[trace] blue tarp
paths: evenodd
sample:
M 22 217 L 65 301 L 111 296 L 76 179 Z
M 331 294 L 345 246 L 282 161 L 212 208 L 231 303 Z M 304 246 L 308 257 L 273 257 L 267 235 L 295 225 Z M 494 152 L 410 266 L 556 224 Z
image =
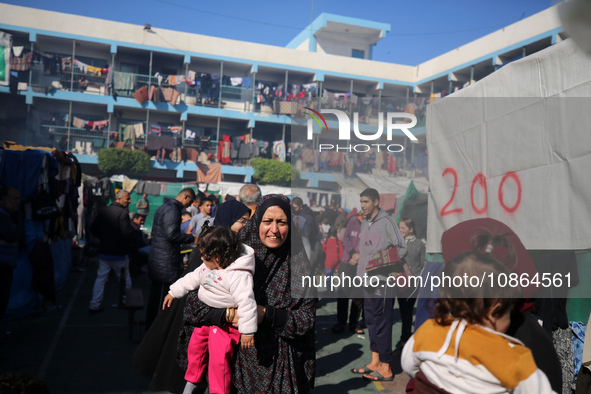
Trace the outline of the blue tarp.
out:
M 16 318 L 21 317 L 41 311 L 42 296 L 31 288 L 33 274 L 33 270 L 29 258 L 29 254 L 37 241 L 43 241 L 43 222 L 28 220 L 25 223 L 26 249 L 19 251 L 18 263 L 13 273 L 13 280 L 9 303 L 5 315 L 6 318 Z M 72 265 L 71 252 L 71 241 L 61 239 L 50 244 L 54 263 L 54 275 L 56 292 L 65 286 Z
M 41 150 L 29 149 L 24 151 L 10 150 L 4 150 L 0 157 L 0 183 L 17 188 L 21 194 L 21 200 L 25 201 L 35 194 L 39 181 L 39 177 L 42 171 L 45 157 L 48 176 L 53 179 L 58 173 L 58 163 L 54 156 L 48 152 Z M 44 242 L 43 222 L 26 220 L 24 224 L 24 228 L 26 243 L 26 248 L 19 251 L 17 265 L 13 272 L 13 280 L 9 303 L 4 316 L 8 318 L 22 317 L 39 311 L 41 307 L 42 296 L 31 288 L 33 277 L 33 270 L 29 257 L 32 249 L 38 241 Z M 54 278 L 56 291 L 64 287 L 71 268 L 71 240 L 60 240 L 50 243 L 54 265 Z
M 35 194 L 39 181 L 39 177 L 42 171 L 44 158 L 47 157 L 47 169 L 49 178 L 55 177 L 58 173 L 58 163 L 54 156 L 48 152 L 41 150 L 29 149 L 24 151 L 10 150 L 4 150 L 0 162 L 0 183 L 18 189 L 21 195 L 21 200 L 25 201 Z

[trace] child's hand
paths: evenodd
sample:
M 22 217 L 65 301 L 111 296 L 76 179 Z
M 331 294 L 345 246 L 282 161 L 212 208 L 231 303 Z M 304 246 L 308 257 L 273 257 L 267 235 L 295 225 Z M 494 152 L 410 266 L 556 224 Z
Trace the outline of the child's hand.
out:
M 254 336 L 245 335 L 241 335 L 241 345 L 242 349 L 249 349 L 253 347 L 254 345 Z
M 171 303 L 174 299 L 174 297 L 169 294 L 168 293 L 165 297 L 162 307 L 162 310 L 165 310 L 171 306 Z

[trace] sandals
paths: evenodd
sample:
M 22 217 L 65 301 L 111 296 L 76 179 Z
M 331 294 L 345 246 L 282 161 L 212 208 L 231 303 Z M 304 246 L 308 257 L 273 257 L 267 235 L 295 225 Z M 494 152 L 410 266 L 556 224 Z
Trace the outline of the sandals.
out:
M 394 379 L 394 375 L 390 377 L 387 378 L 377 371 L 374 371 L 369 374 L 364 374 L 363 378 L 364 378 L 371 381 L 380 381 L 378 382 L 387 381 L 393 381 Z
M 359 368 L 355 368 L 351 369 L 351 372 L 355 374 L 366 375 L 374 372 L 374 370 L 372 370 L 366 367 L 363 367 Z

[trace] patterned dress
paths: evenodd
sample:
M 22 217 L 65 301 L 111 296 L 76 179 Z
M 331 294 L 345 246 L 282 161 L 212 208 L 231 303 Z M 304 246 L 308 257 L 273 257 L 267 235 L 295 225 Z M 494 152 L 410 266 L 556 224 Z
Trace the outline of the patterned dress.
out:
M 258 228 L 263 215 L 269 206 L 279 206 L 284 210 L 291 226 L 291 216 L 289 199 L 280 195 L 268 195 L 263 198 L 261 205 L 253 217 L 241 232 L 241 241 L 255 249 L 256 265 L 254 279 L 254 291 L 257 304 L 267 306 L 267 316 L 260 325 L 255 336 L 255 347 L 246 350 L 238 347 L 234 361 L 233 384 L 238 393 L 308 393 L 314 385 L 315 363 L 315 309 L 313 296 L 309 289 L 297 287 L 295 283 L 301 283 L 301 276 L 309 273 L 309 263 L 298 236 L 291 238 L 291 228 L 286 241 L 280 248 L 270 249 L 263 245 L 259 238 Z M 201 318 L 210 311 L 209 307 L 198 300 L 196 292 L 189 294 L 185 310 L 185 323 L 179 343 L 179 361 L 186 369 L 186 345 L 193 327 L 200 324 Z

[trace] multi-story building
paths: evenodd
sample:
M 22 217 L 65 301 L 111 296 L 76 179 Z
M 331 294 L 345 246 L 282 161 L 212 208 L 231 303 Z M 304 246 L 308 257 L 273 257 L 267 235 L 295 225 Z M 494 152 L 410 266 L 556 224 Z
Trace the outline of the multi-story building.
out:
M 419 139 L 418 144 L 410 144 L 401 132 L 392 139 L 406 148 L 397 156 L 399 164 L 412 166 L 425 147 L 425 109 L 429 102 L 485 77 L 507 63 L 543 49 L 565 38 L 555 6 L 416 66 L 399 65 L 372 60 L 372 49 L 391 28 L 388 24 L 328 14 L 321 15 L 288 44 L 286 48 L 167 30 L 2 4 L 0 8 L 0 31 L 12 35 L 14 86 L 0 86 L 0 134 L 3 139 L 35 146 L 53 146 L 74 152 L 88 173 L 96 172 L 97 152 L 104 147 L 113 146 L 147 150 L 153 158 L 149 177 L 195 181 L 196 161 L 221 156 L 224 180 L 249 181 L 253 172 L 248 160 L 257 155 L 273 158 L 273 147 L 283 141 L 292 155 L 300 155 L 302 147 L 290 146 L 293 126 L 307 124 L 303 108 L 337 108 L 349 114 L 358 113 L 361 131 L 375 130 L 380 112 L 413 112 L 419 120 L 413 132 Z M 320 167 L 308 158 L 301 163 L 302 177 L 311 186 L 334 181 L 329 164 Z M 337 121 L 328 119 L 328 131 L 315 135 L 308 147 L 337 142 Z M 231 150 L 218 149 L 224 141 L 231 141 Z

